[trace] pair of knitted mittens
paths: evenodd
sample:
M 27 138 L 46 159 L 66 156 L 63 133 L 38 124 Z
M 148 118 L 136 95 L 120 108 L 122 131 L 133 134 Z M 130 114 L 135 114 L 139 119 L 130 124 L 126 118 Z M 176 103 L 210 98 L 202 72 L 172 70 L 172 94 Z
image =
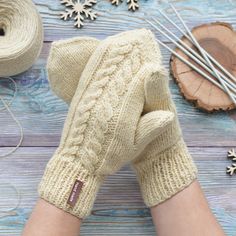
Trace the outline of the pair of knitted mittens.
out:
M 97 192 L 105 177 L 113 173 L 128 162 L 132 162 L 138 178 L 144 200 L 148 207 L 156 205 L 169 198 L 187 186 L 196 178 L 197 172 L 182 137 L 177 118 L 176 110 L 169 91 L 167 75 L 161 63 L 161 55 L 153 34 L 149 30 L 142 29 L 122 33 L 108 38 L 101 42 L 92 38 L 77 38 L 53 43 L 48 62 L 48 74 L 52 89 L 60 97 L 70 104 L 69 112 L 65 123 L 60 145 L 47 166 L 42 180 L 39 187 L 39 193 L 42 198 L 60 208 L 80 218 L 86 217 L 91 211 Z

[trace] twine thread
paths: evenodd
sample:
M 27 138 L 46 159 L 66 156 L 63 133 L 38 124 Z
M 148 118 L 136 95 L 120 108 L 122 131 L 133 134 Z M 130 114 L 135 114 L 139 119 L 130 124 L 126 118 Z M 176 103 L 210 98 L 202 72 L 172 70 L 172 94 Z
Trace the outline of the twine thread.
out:
M 1 32 L 0 37 L 0 77 L 4 77 L 16 75 L 21 73 L 25 71 L 30 68 L 38 57 L 42 48 L 43 42 L 43 27 L 41 18 L 34 3 L 30 0 L 18 0 L 10 1 L 0 0 L 0 28 Z
M 3 158 L 8 156 L 15 152 L 21 145 L 23 141 L 24 136 L 23 129 L 23 128 L 19 121 L 15 116 L 11 110 L 10 107 L 12 104 L 17 95 L 18 90 L 16 82 L 11 78 L 10 77 L 6 77 L 6 79 L 10 80 L 14 85 L 14 91 L 13 98 L 8 103 L 4 101 L 4 100 L 0 94 L 0 100 L 2 103 L 4 107 L 0 109 L 0 111 L 7 110 L 10 115 L 15 122 L 18 127 L 19 127 L 20 133 L 20 139 L 16 146 L 11 150 L 8 152 L 1 155 L 0 154 L 0 158 Z

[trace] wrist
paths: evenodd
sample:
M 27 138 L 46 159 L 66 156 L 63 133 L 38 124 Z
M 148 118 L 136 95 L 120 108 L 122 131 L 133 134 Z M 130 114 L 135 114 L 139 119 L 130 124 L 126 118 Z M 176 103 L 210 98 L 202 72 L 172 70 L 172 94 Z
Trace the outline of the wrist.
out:
M 182 138 L 177 142 L 177 143 L 164 151 L 160 153 L 153 150 L 151 155 L 144 161 L 140 161 L 134 164 L 134 168 L 137 174 L 138 181 L 139 181 L 142 194 L 145 202 L 148 207 L 154 206 L 170 198 L 178 192 L 185 188 L 193 182 L 197 177 L 197 169 L 192 159 Z
M 83 167 L 76 158 L 71 159 L 73 160 L 64 159 L 61 156 L 55 155 L 49 162 L 46 168 L 45 172 L 38 189 L 40 197 L 50 203 L 57 207 L 77 217 L 82 219 L 89 215 L 91 211 L 98 191 L 103 181 L 104 177 L 92 174 Z

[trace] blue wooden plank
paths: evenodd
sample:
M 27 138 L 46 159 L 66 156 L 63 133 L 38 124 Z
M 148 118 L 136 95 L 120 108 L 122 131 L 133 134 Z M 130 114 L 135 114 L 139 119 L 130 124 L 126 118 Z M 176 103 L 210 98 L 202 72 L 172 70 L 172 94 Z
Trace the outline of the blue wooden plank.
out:
M 84 221 L 82 229 L 82 235 L 141 235 L 145 236 L 150 235 L 154 235 L 154 229 L 151 220 L 149 210 L 146 209 L 141 197 L 138 184 L 135 176 L 130 167 L 126 166 L 114 175 L 108 177 L 98 194 L 92 215 Z M 55 147 L 50 148 L 36 147 L 22 148 L 11 157 L 2 160 L 0 168 L 0 208 L 8 209 L 15 205 L 17 201 L 15 193 L 5 185 L 4 189 L 1 184 L 9 182 L 13 184 L 20 191 L 21 197 L 21 202 L 18 209 L 6 214 L 0 213 L 0 236 L 11 235 L 19 235 L 21 230 L 28 218 L 37 198 L 37 186 L 42 176 L 45 165 L 54 152 Z M 199 169 L 199 180 L 206 195 L 213 212 L 225 230 L 228 236 L 235 236 L 236 232 L 236 204 L 234 200 L 236 193 L 236 176 L 231 177 L 225 174 L 225 167 L 231 163 L 226 157 L 228 148 L 214 147 L 207 148 L 199 147 L 191 147 L 190 151 Z M 0 153 L 5 151 L 10 148 L 0 148 Z
M 41 0 L 34 0 L 43 18 L 45 30 L 45 40 L 48 41 L 55 40 L 61 38 L 67 38 L 75 36 L 81 36 L 85 35 L 94 36 L 101 39 L 113 34 L 127 30 L 144 27 L 151 28 L 142 18 L 149 18 L 152 16 L 156 17 L 161 20 L 163 20 L 157 10 L 161 9 L 170 15 L 174 20 L 174 15 L 166 1 L 158 0 L 140 0 L 140 10 L 134 13 L 127 11 L 127 4 L 124 2 L 118 7 L 111 5 L 109 1 L 99 0 L 97 4 L 94 8 L 98 13 L 98 17 L 96 21 L 92 22 L 85 20 L 85 27 L 81 30 L 73 28 L 73 21 L 65 22 L 59 19 L 59 13 L 64 10 L 64 6 L 60 5 L 60 1 L 48 0 L 49 1 Z M 236 5 L 235 1 L 231 1 L 227 0 L 223 1 L 197 0 L 199 1 L 191 0 L 184 0 L 176 1 L 172 0 L 168 2 L 175 4 L 176 8 L 179 9 L 184 18 L 190 27 L 203 23 L 215 21 L 225 21 L 231 23 L 236 29 L 236 17 L 235 13 Z M 177 31 L 167 23 L 166 25 L 174 32 Z
M 23 146 L 55 146 L 59 143 L 61 132 L 68 108 L 66 104 L 55 96 L 50 89 L 47 79 L 45 68 L 46 60 L 49 49 L 49 44 L 45 43 L 43 51 L 39 59 L 32 69 L 18 76 L 14 77 L 18 85 L 18 94 L 16 99 L 13 104 L 12 109 L 22 124 L 25 136 Z M 189 146 L 236 146 L 236 111 L 209 114 L 196 108 L 182 97 L 176 84 L 171 80 L 170 84 L 173 97 L 177 107 L 179 116 L 185 139 Z M 1 129 L 0 138 L 0 146 L 14 146 L 19 138 L 19 131 L 6 112 L 0 112 L 0 125 Z M 4 97 L 9 98 L 13 93 L 13 86 L 7 81 L 1 79 L 0 84 L 1 93 L 7 95 Z M 165 66 L 168 67 L 169 53 L 163 50 L 164 62 Z
M 0 213 L 0 236 L 11 235 L 19 236 L 37 198 L 37 185 L 41 177 L 46 164 L 59 142 L 61 131 L 67 110 L 66 104 L 52 94 L 48 85 L 45 67 L 50 45 L 48 42 L 59 39 L 77 36 L 92 36 L 102 39 L 110 35 L 127 30 L 144 27 L 151 28 L 143 19 L 154 16 L 163 21 L 157 10 L 161 9 L 173 17 L 173 13 L 164 0 L 140 0 L 140 10 L 134 13 L 127 11 L 127 6 L 124 1 L 120 7 L 113 6 L 107 1 L 99 0 L 95 8 L 100 15 L 95 22 L 86 21 L 84 28 L 80 30 L 73 28 L 73 21 L 64 22 L 59 19 L 59 12 L 65 8 L 58 1 L 50 0 L 34 0 L 42 16 L 45 30 L 45 42 L 43 50 L 39 59 L 30 70 L 15 78 L 19 87 L 19 93 L 16 100 L 13 104 L 12 109 L 23 125 L 25 136 L 23 147 L 11 156 L 0 162 L 0 184 L 8 181 L 14 184 L 20 191 L 22 199 L 19 208 L 15 211 L 5 214 Z M 236 236 L 236 207 L 234 199 L 236 194 L 236 178 L 225 175 L 225 167 L 231 163 L 226 158 L 226 154 L 229 147 L 236 146 L 236 111 L 216 114 L 208 114 L 197 109 L 182 98 L 176 85 L 171 80 L 171 90 L 179 112 L 179 116 L 185 139 L 199 168 L 199 179 L 201 183 L 214 213 L 225 230 L 228 236 Z M 138 185 L 134 175 L 130 168 L 126 167 L 115 175 L 111 176 L 105 183 L 98 195 L 93 214 L 84 222 L 81 235 L 155 235 L 149 212 L 144 206 L 138 189 Z M 225 21 L 231 23 L 236 29 L 236 0 L 201 0 L 197 1 L 191 0 L 170 0 L 179 10 L 190 27 L 212 21 Z M 19 138 L 19 133 L 14 124 L 6 113 L 0 113 L 0 146 L 14 146 Z M 15 197 L 9 192 L 7 199 L 0 190 L 0 206 L 10 207 Z M 1 93 L 12 94 L 12 86 L 8 83 L 4 83 L 1 79 L 0 88 Z M 164 64 L 168 68 L 169 53 L 162 49 L 164 57 Z M 181 35 L 169 23 L 165 22 L 166 26 L 179 36 Z M 163 41 L 170 43 L 158 34 L 155 35 Z M 6 152 L 10 148 L 1 148 L 0 153 Z M 54 146 L 46 148 L 40 146 Z

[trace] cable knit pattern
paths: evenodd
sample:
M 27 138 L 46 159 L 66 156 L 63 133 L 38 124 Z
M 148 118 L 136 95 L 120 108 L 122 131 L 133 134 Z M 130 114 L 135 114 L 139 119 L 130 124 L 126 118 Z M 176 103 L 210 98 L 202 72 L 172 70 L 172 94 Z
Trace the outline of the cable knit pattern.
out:
M 150 207 L 162 202 L 169 198 L 190 184 L 197 177 L 197 170 L 183 140 L 181 131 L 177 117 L 176 109 L 171 97 L 167 82 L 168 74 L 166 70 L 162 65 L 160 51 L 153 37 L 148 43 L 152 49 L 149 55 L 147 56 L 142 55 L 141 61 L 138 55 L 138 48 L 133 47 L 132 60 L 132 70 L 135 71 L 143 61 L 151 61 L 155 62 L 156 72 L 145 86 L 146 100 L 143 112 L 144 114 L 153 111 L 161 109 L 171 111 L 175 114 L 176 117 L 168 129 L 164 132 L 144 150 L 142 154 L 133 161 L 133 165 L 136 171 L 137 175 L 145 202 Z M 59 70 L 55 69 L 54 71 L 58 74 L 57 79 L 57 84 L 61 84 L 61 76 L 58 72 Z M 74 84 L 78 84 L 80 79 L 77 77 L 72 79 Z M 71 93 L 71 94 L 75 94 L 75 89 Z M 73 96 L 72 96 L 68 100 L 69 103 Z M 55 91 L 55 86 L 51 88 Z M 68 79 L 66 83 L 70 83 Z M 112 94 L 116 94 L 113 91 Z
M 113 173 L 126 163 L 136 158 L 150 142 L 166 130 L 173 120 L 173 113 L 166 111 L 156 111 L 142 115 L 145 99 L 145 93 L 144 88 L 153 74 L 159 69 L 154 60 L 157 55 L 153 51 L 154 36 L 148 30 L 136 30 L 119 34 L 108 38 L 99 45 L 89 59 L 80 78 L 79 83 L 72 101 L 64 127 L 60 144 L 57 150 L 47 166 L 42 180 L 39 187 L 39 193 L 42 198 L 62 209 L 78 217 L 83 218 L 88 215 L 92 208 L 98 189 L 107 175 Z M 80 182 L 81 190 L 76 189 L 77 193 L 76 198 L 73 193 L 76 180 Z
M 122 45 L 122 44 L 115 48 L 112 47 L 108 49 L 107 57 L 102 59 L 103 62 L 101 68 L 96 73 L 93 78 L 93 82 L 87 89 L 85 96 L 83 96 L 81 100 L 75 115 L 78 118 L 74 125 L 72 135 L 75 139 L 70 139 L 63 150 L 62 155 L 75 156 L 80 156 L 80 160 L 84 167 L 92 173 L 96 170 L 96 165 L 100 162 L 98 156 L 102 150 L 102 143 L 104 142 L 105 136 L 108 130 L 108 123 L 113 116 L 114 110 L 117 106 L 129 84 L 132 80 L 133 75 L 138 72 L 141 66 L 139 43 L 135 43 L 131 43 Z M 116 75 L 119 74 L 121 69 L 123 74 L 118 80 Z M 85 133 L 89 134 L 87 139 Z M 122 68 L 122 64 L 127 66 Z

